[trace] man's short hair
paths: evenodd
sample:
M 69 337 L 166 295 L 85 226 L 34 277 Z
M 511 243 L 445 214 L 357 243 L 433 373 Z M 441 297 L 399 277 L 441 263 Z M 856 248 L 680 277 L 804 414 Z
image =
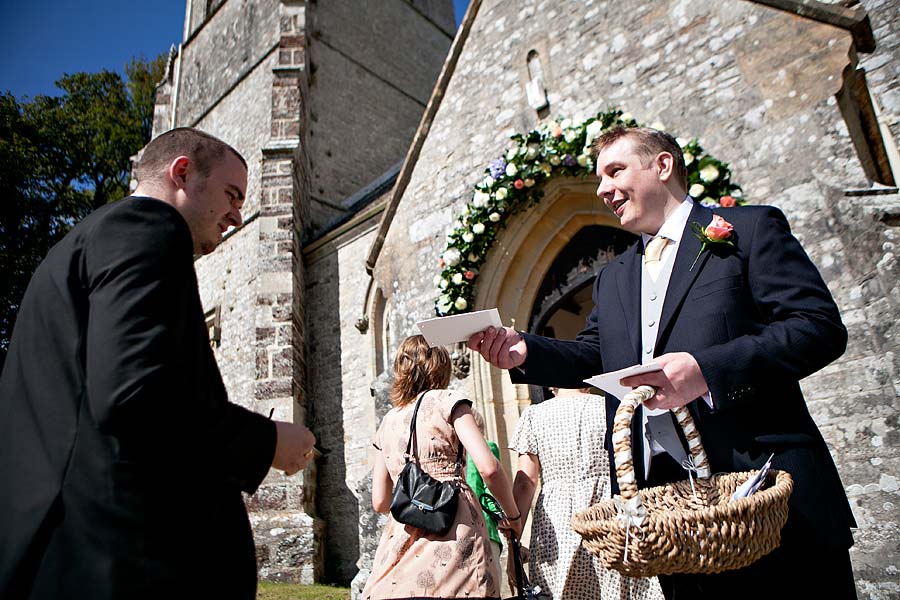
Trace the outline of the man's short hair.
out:
M 165 132 L 149 142 L 145 147 L 135 169 L 135 177 L 138 183 L 155 180 L 161 177 L 173 160 L 179 156 L 187 156 L 193 163 L 198 172 L 204 177 L 208 176 L 214 165 L 222 160 L 228 151 L 234 154 L 247 169 L 247 164 L 244 158 L 232 147 L 223 141 L 205 132 L 190 127 L 180 127 Z
M 594 157 L 607 148 L 621 139 L 626 138 L 633 140 L 635 152 L 644 160 L 652 160 L 661 152 L 668 152 L 675 158 L 673 173 L 685 193 L 688 189 L 687 178 L 687 171 L 683 153 L 681 147 L 673 136 L 663 131 L 645 127 L 636 127 L 616 126 L 603 133 L 594 140 L 592 147 Z

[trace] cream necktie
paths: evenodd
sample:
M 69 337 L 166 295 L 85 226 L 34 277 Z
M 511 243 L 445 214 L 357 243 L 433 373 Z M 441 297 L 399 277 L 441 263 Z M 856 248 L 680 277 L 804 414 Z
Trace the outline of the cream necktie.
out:
M 661 255 L 669 239 L 663 236 L 659 236 L 651 239 L 646 245 L 644 255 L 644 262 L 652 281 L 657 280 L 661 265 Z

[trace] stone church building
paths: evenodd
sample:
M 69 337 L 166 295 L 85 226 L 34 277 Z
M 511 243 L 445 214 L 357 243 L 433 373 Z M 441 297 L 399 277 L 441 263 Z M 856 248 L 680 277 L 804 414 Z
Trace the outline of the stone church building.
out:
M 357 593 L 367 574 L 383 519 L 371 511 L 372 436 L 385 411 L 393 350 L 420 320 L 434 316 L 448 234 L 460 223 L 490 162 L 507 154 L 511 136 L 620 109 L 642 124 L 659 124 L 680 138 L 696 138 L 708 153 L 727 163 L 747 202 L 781 207 L 835 296 L 851 338 L 842 358 L 801 382 L 811 410 L 835 457 L 858 522 L 852 554 L 860 598 L 900 597 L 900 401 L 900 268 L 896 257 L 900 234 L 900 61 L 900 0 L 472 0 L 458 29 L 450 0 L 186 0 L 184 40 L 171 54 L 165 80 L 158 87 L 154 135 L 177 126 L 195 126 L 229 141 L 248 159 L 249 185 L 242 228 L 230 231 L 218 251 L 195 262 L 211 338 L 232 400 L 275 418 L 307 423 L 325 452 L 304 473 L 288 478 L 273 470 L 256 495 L 246 498 L 255 530 L 261 578 L 351 584 Z M 468 309 L 497 307 L 505 324 L 566 338 L 576 334 L 590 306 L 590 278 L 633 239 L 597 199 L 592 179 L 559 175 L 542 182 L 543 199 L 508 218 L 470 285 Z M 544 398 L 544 389 L 517 385 L 460 346 L 454 349 L 454 387 L 467 391 L 486 421 L 487 436 L 505 448 L 523 409 Z M 516 457 L 506 452 L 502 462 L 512 471 Z

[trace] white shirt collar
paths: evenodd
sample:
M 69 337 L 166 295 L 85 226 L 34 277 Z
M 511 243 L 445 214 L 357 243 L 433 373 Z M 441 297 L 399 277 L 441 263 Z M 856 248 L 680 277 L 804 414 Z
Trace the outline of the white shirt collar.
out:
M 653 237 L 663 236 L 675 242 L 676 246 L 679 243 L 694 205 L 692 198 L 687 195 L 684 200 L 679 205 L 665 221 L 656 235 L 642 233 L 641 237 L 645 246 Z

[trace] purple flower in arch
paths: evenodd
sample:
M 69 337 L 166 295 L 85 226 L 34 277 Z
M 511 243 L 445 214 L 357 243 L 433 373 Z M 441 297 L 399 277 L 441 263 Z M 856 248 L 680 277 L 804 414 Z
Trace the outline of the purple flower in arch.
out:
M 507 165 L 506 161 L 501 158 L 498 158 L 490 162 L 489 167 L 490 175 L 496 180 L 503 176 L 505 173 L 506 165 Z
M 564 166 L 569 167 L 575 167 L 577 164 L 577 160 L 570 154 L 566 154 L 561 161 Z

